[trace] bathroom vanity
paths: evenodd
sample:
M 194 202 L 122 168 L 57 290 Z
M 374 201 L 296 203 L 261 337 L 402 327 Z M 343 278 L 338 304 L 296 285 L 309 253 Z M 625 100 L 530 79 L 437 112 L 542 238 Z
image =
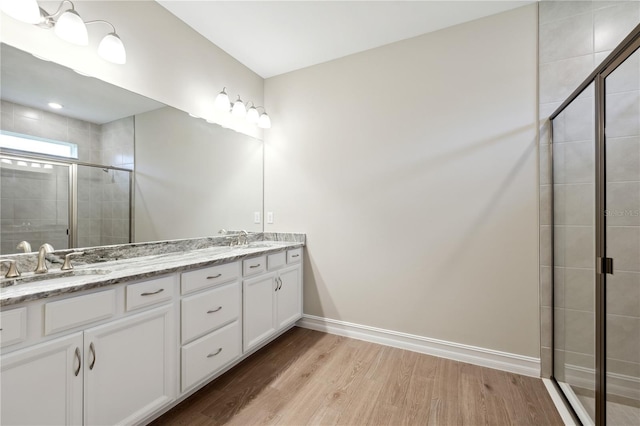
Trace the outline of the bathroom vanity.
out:
M 158 245 L 152 255 L 129 257 L 122 248 L 135 245 L 114 246 L 105 262 L 103 247 L 86 257 L 100 262 L 79 265 L 70 273 L 50 271 L 43 280 L 23 274 L 23 280 L 0 290 L 0 322 L 2 406 L 0 424 L 144 424 L 175 405 L 294 325 L 302 314 L 303 236 L 295 241 L 253 241 L 241 246 L 214 245 L 190 250 L 172 248 L 172 242 L 150 243 Z

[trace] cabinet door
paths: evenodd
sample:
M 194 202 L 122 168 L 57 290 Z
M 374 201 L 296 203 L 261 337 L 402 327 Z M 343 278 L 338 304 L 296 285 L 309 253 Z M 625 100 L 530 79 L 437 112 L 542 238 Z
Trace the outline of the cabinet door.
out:
M 275 332 L 275 291 L 276 287 L 275 282 L 275 274 L 271 273 L 247 280 L 243 281 L 243 349 L 245 353 Z
M 278 275 L 281 283 L 277 292 L 277 329 L 280 329 L 300 319 L 302 314 L 302 308 L 301 289 L 302 285 L 301 278 L 301 269 L 299 265 L 294 267 L 281 270 Z
M 82 388 L 83 384 L 82 357 L 82 333 L 75 333 L 68 336 L 3 355 L 1 359 L 1 372 L 0 425 L 67 425 L 82 424 Z
M 86 330 L 84 338 L 85 362 L 85 405 L 84 420 L 86 425 L 110 425 L 135 423 L 173 400 L 176 394 L 177 380 L 177 367 L 176 363 L 177 341 L 175 330 L 175 318 L 173 306 L 169 305 Z

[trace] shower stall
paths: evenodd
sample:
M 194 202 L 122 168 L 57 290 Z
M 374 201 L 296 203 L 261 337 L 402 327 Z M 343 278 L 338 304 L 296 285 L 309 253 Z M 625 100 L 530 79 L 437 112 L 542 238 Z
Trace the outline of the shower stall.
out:
M 8 254 L 26 251 L 24 241 L 35 251 L 45 242 L 58 249 L 129 243 L 132 235 L 131 217 L 133 173 L 128 169 L 84 163 L 73 160 L 28 155 L 22 152 L 11 153 L 4 151 L 0 156 L 0 206 L 1 210 L 0 243 L 0 254 Z
M 640 424 L 640 26 L 638 26 L 551 116 L 553 180 L 553 378 L 582 424 L 611 425 Z

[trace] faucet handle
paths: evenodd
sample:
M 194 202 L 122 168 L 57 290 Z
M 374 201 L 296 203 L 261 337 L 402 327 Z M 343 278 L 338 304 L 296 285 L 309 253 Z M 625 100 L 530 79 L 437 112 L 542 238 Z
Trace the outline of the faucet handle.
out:
M 64 258 L 64 262 L 61 268 L 61 270 L 72 270 L 73 266 L 71 262 L 71 258 L 77 256 L 83 255 L 86 253 L 82 252 L 73 252 L 66 254 Z
M 18 270 L 16 265 L 16 261 L 12 259 L 0 259 L 0 263 L 8 263 L 9 267 L 7 272 L 5 276 L 5 278 L 16 278 L 21 276 L 20 272 Z

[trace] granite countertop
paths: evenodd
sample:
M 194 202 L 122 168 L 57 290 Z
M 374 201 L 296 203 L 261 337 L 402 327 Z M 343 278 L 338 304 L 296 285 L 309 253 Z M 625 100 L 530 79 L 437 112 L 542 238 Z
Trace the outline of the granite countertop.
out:
M 36 281 L 13 284 L 10 279 L 0 279 L 0 307 L 66 294 L 127 282 L 151 278 L 162 275 L 232 262 L 265 254 L 269 254 L 305 246 L 303 241 L 256 241 L 242 246 L 216 246 L 179 252 L 174 252 L 113 260 L 104 262 L 83 264 L 75 267 L 73 271 L 63 271 L 51 268 L 47 275 L 38 276 Z M 23 279 L 36 278 L 32 272 L 22 274 Z

